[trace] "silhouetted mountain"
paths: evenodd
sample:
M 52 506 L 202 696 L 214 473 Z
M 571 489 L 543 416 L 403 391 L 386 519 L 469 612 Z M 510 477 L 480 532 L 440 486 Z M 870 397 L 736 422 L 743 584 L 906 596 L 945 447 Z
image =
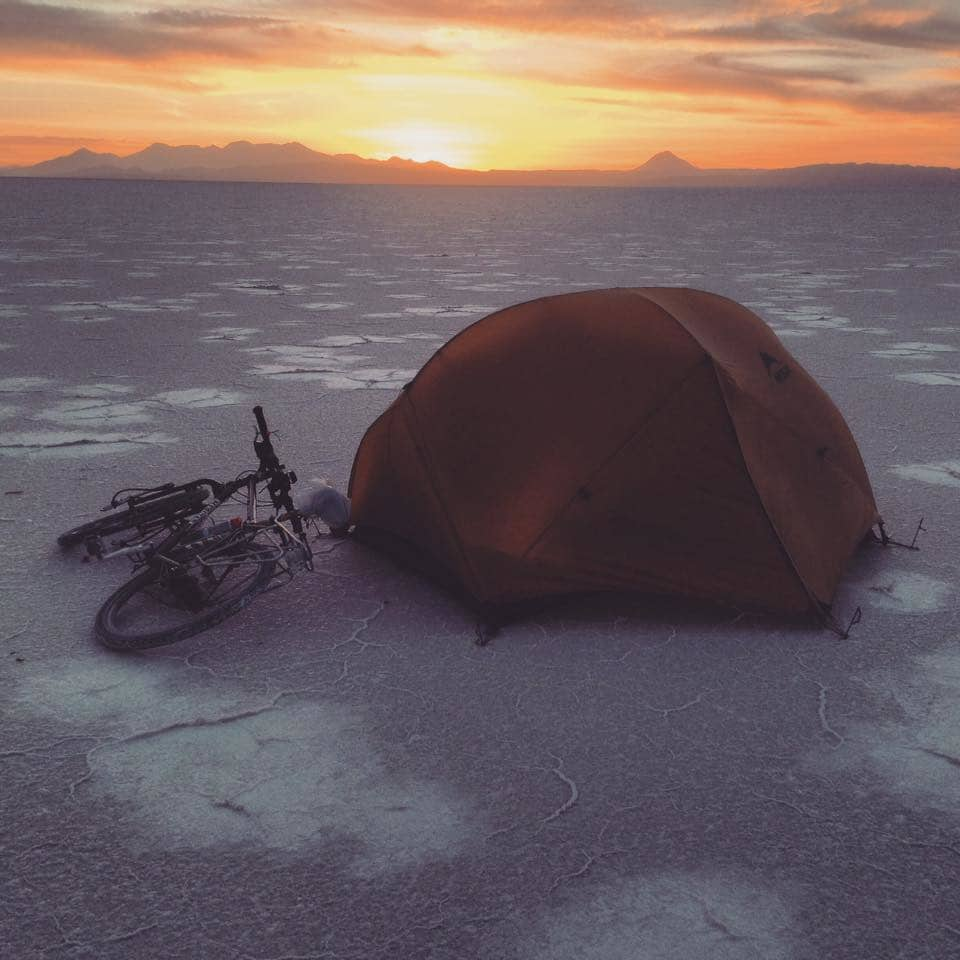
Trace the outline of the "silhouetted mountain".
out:
M 351 154 L 324 154 L 295 142 L 280 144 L 256 144 L 239 140 L 224 146 L 172 146 L 160 142 L 125 157 L 81 149 L 68 155 L 29 166 L 0 168 L 0 176 L 249 181 L 350 183 L 516 185 L 535 186 L 655 186 L 659 187 L 776 186 L 818 187 L 897 186 L 948 184 L 960 187 L 960 169 L 877 164 L 822 164 L 772 170 L 699 168 L 669 151 L 660 152 L 630 171 L 589 170 L 472 170 L 453 168 L 436 161 L 420 162 L 394 156 L 384 162 Z
M 655 155 L 633 171 L 634 174 L 662 177 L 689 176 L 703 173 L 699 168 L 669 151 L 663 151 Z
M 0 174 L 9 174 L 17 170 L 16 175 L 27 176 L 39 176 L 68 177 L 76 175 L 76 171 L 88 169 L 94 166 L 112 167 L 122 161 L 117 155 L 110 153 L 96 153 L 85 148 L 80 148 L 71 154 L 41 162 L 29 167 L 18 167 L 0 168 Z

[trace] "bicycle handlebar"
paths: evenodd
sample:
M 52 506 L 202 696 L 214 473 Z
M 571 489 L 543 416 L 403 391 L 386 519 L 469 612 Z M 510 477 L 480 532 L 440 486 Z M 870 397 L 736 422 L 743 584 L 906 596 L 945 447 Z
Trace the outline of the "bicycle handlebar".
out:
M 264 415 L 262 406 L 258 405 L 253 408 L 253 412 L 255 416 L 260 433 L 265 441 L 269 438 L 269 432 Z
M 257 423 L 260 440 L 254 440 L 254 448 L 260 463 L 261 471 L 266 474 L 273 474 L 283 470 L 270 439 L 270 432 L 265 419 L 262 406 L 258 405 L 252 409 Z
M 268 481 L 267 489 L 276 510 L 285 509 L 292 514 L 295 531 L 299 534 L 303 533 L 302 522 L 296 511 L 290 492 L 291 485 L 296 482 L 296 475 L 291 471 L 286 471 L 284 465 L 279 460 L 270 440 L 270 433 L 261 405 L 256 405 L 253 410 L 261 440 L 254 440 L 254 448 L 260 462 L 261 472 Z

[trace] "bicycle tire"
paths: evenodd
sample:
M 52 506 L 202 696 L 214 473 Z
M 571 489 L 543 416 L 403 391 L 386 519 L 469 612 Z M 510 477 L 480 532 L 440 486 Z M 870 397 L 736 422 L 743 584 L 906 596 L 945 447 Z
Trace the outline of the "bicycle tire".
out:
M 106 516 L 77 526 L 66 531 L 57 538 L 57 543 L 63 547 L 73 546 L 94 537 L 100 537 L 130 529 L 134 529 L 166 519 L 172 520 L 200 511 L 208 494 L 202 488 L 190 491 L 184 491 L 139 507 L 122 509 Z
M 95 633 L 100 643 L 110 649 L 123 651 L 142 650 L 174 643 L 208 629 L 242 609 L 267 588 L 277 564 L 275 551 L 251 538 L 224 552 L 222 547 L 215 544 L 206 551 L 220 549 L 223 557 L 236 559 L 236 564 L 223 563 L 228 567 L 252 566 L 250 572 L 210 605 L 193 610 L 177 602 L 175 588 L 164 585 L 162 568 L 158 566 L 143 571 L 124 584 L 107 599 L 98 611 L 95 622 Z M 182 569 L 200 566 L 200 560 L 194 559 L 183 562 Z M 157 590 L 163 596 L 151 595 L 151 589 Z

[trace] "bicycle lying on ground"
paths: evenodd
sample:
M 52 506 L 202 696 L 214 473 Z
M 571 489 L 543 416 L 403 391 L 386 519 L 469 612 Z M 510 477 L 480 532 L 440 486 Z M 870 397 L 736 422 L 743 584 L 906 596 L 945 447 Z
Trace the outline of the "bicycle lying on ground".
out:
M 176 642 L 211 627 L 249 604 L 258 594 L 288 581 L 300 568 L 312 569 L 312 555 L 306 529 L 316 527 L 314 515 L 298 512 L 289 493 L 297 475 L 279 462 L 261 406 L 253 408 L 258 428 L 253 444 L 260 466 L 226 483 L 204 478 L 177 485 L 171 483 L 149 488 L 129 488 L 117 492 L 104 510 L 106 516 L 70 529 L 57 539 L 61 546 L 85 545 L 87 556 L 105 559 L 129 556 L 138 572 L 107 599 L 96 615 L 95 632 L 105 646 L 120 650 L 144 649 Z M 214 522 L 214 513 L 233 502 L 245 505 L 245 515 Z M 258 506 L 272 505 L 275 512 L 265 519 L 258 519 Z

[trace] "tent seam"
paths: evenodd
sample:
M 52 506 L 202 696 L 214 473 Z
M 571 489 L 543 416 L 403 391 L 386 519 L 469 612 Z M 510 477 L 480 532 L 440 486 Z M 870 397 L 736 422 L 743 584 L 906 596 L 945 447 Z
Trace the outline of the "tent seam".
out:
M 720 376 L 716 360 L 711 356 L 711 364 L 723 407 L 734 433 L 736 447 L 751 485 L 756 493 L 759 504 L 775 538 L 815 612 L 825 619 L 828 615 L 826 605 L 817 599 L 806 582 L 770 513 L 755 479 L 744 451 L 736 420 L 730 409 Z
M 450 535 L 473 582 L 474 586 L 480 585 L 482 580 L 470 559 L 445 501 L 437 485 L 434 468 L 421 432 L 418 412 L 409 388 L 404 395 L 411 414 L 412 427 L 411 434 L 416 450 L 425 474 L 439 506 Z M 484 600 L 474 590 L 470 590 L 480 600 Z
M 638 421 L 620 444 L 612 452 L 593 468 L 587 477 L 579 482 L 575 491 L 538 534 L 530 542 L 521 555 L 525 560 L 555 525 L 564 516 L 583 488 L 588 485 L 595 476 L 620 455 L 623 450 L 629 445 L 645 426 L 649 424 L 688 381 L 693 378 L 706 363 L 712 362 L 712 357 L 704 350 L 704 356 L 691 366 L 684 376 L 673 384 L 670 390 L 661 397 L 656 407 Z
M 675 313 L 644 294 L 643 297 L 663 311 L 675 321 L 712 359 L 716 373 L 718 366 L 726 370 L 726 366 L 716 358 L 692 329 Z M 863 493 L 869 496 L 875 507 L 875 511 L 879 516 L 879 512 L 876 508 L 876 499 L 865 468 L 863 472 L 867 483 L 867 489 L 864 489 L 861 483 L 838 465 L 832 463 L 832 466 Z M 762 409 L 779 425 L 796 437 L 807 442 L 815 442 L 812 438 L 808 437 L 801 433 L 777 416 L 775 412 L 761 402 Z M 821 385 L 801 366 L 801 372 L 805 374 L 814 386 L 822 392 L 828 401 L 833 402 Z M 690 287 L 676 288 L 687 298 L 691 292 L 700 293 L 706 292 Z M 735 306 L 739 306 L 734 300 L 719 294 L 710 294 Z M 721 385 L 721 392 L 728 415 L 735 427 L 735 422 L 727 404 Z M 752 482 L 754 477 L 747 470 Z M 783 345 L 784 350 L 789 353 L 788 349 Z M 739 445 L 739 433 L 737 436 Z

